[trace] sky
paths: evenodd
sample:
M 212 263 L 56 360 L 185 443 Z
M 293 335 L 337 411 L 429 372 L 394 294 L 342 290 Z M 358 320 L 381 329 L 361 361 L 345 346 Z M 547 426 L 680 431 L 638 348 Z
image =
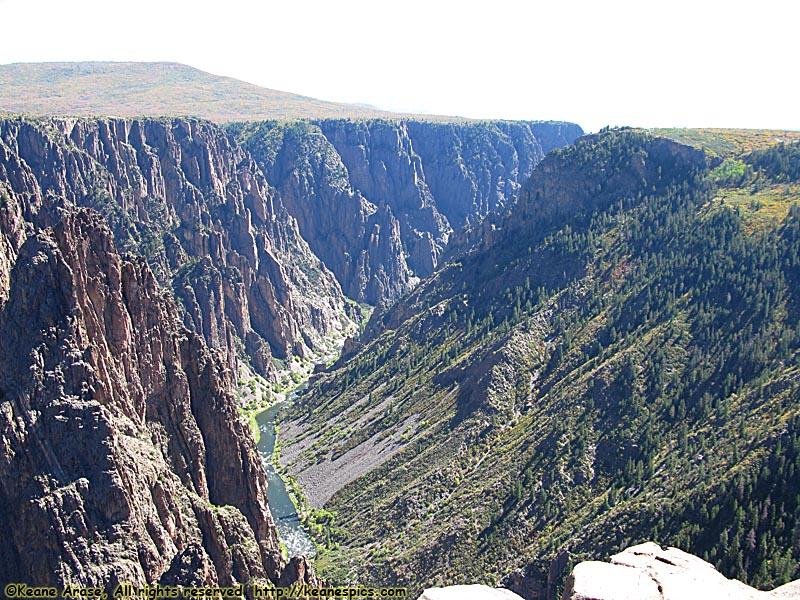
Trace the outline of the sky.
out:
M 649 127 L 722 127 L 799 129 L 800 1 L 762 0 L 745 4 L 737 0 L 593 0 L 452 2 L 440 0 L 317 0 L 185 2 L 181 0 L 0 0 L 0 63 L 52 61 L 174 61 L 266 87 L 333 101 L 367 104 L 384 109 L 484 118 L 565 120 L 579 123 L 587 132 L 618 125 Z

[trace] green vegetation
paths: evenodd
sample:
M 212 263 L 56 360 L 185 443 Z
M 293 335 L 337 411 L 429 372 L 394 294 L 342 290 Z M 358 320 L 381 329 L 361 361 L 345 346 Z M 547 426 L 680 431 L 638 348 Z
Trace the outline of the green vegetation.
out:
M 386 113 L 351 105 L 327 102 L 290 93 L 268 89 L 227 77 L 217 76 L 178 63 L 134 63 L 84 62 L 80 63 L 37 63 L 0 65 L 0 107 L 10 112 L 37 115 L 113 115 L 129 117 L 144 116 L 179 116 L 190 115 L 217 121 L 311 118 L 375 117 Z
M 340 490 L 324 508 L 336 514 L 339 571 L 366 584 L 434 585 L 483 581 L 494 583 L 517 567 L 546 578 L 548 562 L 564 547 L 576 559 L 600 558 L 646 538 L 674 545 L 714 561 L 725 574 L 767 588 L 800 576 L 800 503 L 797 498 L 800 368 L 800 209 L 793 202 L 797 145 L 780 145 L 708 167 L 703 156 L 640 131 L 620 130 L 589 137 L 545 160 L 496 239 L 439 271 L 374 323 L 388 325 L 366 331 L 364 348 L 335 373 L 319 379 L 293 408 L 293 416 L 310 419 L 302 436 L 314 442 L 288 469 L 293 472 L 366 444 L 394 451 L 385 462 Z M 763 204 L 773 215 L 756 228 L 731 191 L 746 193 L 758 181 L 764 190 L 786 185 L 779 209 Z
M 86 116 L 107 115 L 126 117 L 155 116 L 194 116 L 218 122 L 257 121 L 273 119 L 374 118 L 395 118 L 405 116 L 428 120 L 463 121 L 457 117 L 441 117 L 430 115 L 402 115 L 354 105 L 324 101 L 287 92 L 268 89 L 228 77 L 214 75 L 179 63 L 149 63 L 77 62 L 73 63 L 21 63 L 0 65 L 0 112 L 47 116 L 52 115 Z
M 780 142 L 800 141 L 800 131 L 766 130 L 731 129 L 688 129 L 673 128 L 669 129 L 653 129 L 654 134 L 672 139 L 680 143 L 702 149 L 712 156 L 738 156 L 775 145 Z
M 786 216 L 791 207 L 800 197 L 800 143 L 788 144 L 782 143 L 738 157 L 728 157 L 712 171 L 712 178 L 718 187 L 714 200 L 736 209 L 749 231 L 774 229 Z
M 251 372 L 243 367 L 238 380 L 238 401 L 240 412 L 249 424 L 254 436 L 256 444 L 260 442 L 261 433 L 256 420 L 257 415 L 276 403 L 276 399 L 272 391 L 272 385 L 259 375 Z

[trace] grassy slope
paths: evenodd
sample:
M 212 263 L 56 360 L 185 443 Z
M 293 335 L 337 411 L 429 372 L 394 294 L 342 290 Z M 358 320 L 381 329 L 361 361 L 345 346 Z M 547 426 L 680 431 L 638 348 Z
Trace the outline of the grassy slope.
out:
M 665 128 L 653 130 L 653 134 L 672 139 L 680 143 L 702 149 L 711 156 L 738 156 L 782 142 L 800 141 L 800 131 L 738 129 L 696 129 Z
M 771 229 L 787 215 L 790 206 L 800 198 L 800 183 L 788 181 L 776 181 L 765 178 L 757 178 L 752 169 L 747 169 L 746 156 L 782 143 L 800 142 L 800 131 L 729 129 L 654 129 L 652 133 L 704 150 L 714 163 L 718 163 L 712 175 L 718 187 L 713 201 L 732 207 L 738 211 L 750 231 Z
M 798 349 L 798 282 L 795 275 L 797 215 L 775 217 L 767 230 L 754 230 L 726 203 L 715 201 L 722 182 L 717 171 L 680 168 L 680 147 L 661 151 L 644 134 L 608 132 L 547 160 L 523 204 L 549 227 L 507 225 L 513 232 L 438 272 L 373 327 L 374 338 L 339 370 L 319 380 L 294 412 L 317 445 L 289 465 L 291 472 L 335 457 L 376 434 L 399 444 L 402 452 L 342 490 L 325 506 L 337 515 L 340 569 L 328 571 L 332 579 L 419 586 L 483 580 L 494 583 L 517 568 L 546 572 L 548 561 L 562 548 L 570 548 L 575 559 L 602 556 L 647 537 L 676 544 L 712 559 L 727 573 L 766 587 L 796 575 L 800 556 L 792 555 L 792 527 L 800 526 L 794 497 L 774 488 L 769 506 L 781 505 L 786 514 L 779 521 L 751 488 L 776 486 L 766 466 L 773 457 L 786 469 L 782 450 L 796 438 L 800 373 Z M 721 517 L 709 506 L 730 501 L 730 487 L 743 480 L 736 507 Z M 369 418 L 354 424 L 371 407 L 379 407 Z
M 82 62 L 78 63 L 20 63 L 0 66 L 0 111 L 44 116 L 53 115 L 172 116 L 194 116 L 221 122 L 251 120 L 313 118 L 394 118 L 402 115 L 345 104 L 329 102 L 285 92 L 264 88 L 228 77 L 217 76 L 178 63 L 134 63 Z M 454 120 L 454 118 L 415 115 L 421 119 Z

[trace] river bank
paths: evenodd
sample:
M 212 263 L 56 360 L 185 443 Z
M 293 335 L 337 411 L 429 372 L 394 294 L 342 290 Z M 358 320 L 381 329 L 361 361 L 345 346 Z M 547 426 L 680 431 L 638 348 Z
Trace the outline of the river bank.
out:
M 256 415 L 255 420 L 260 434 L 257 445 L 262 458 L 267 476 L 268 486 L 267 492 L 269 508 L 278 531 L 280 540 L 287 550 L 289 556 L 301 555 L 312 556 L 316 555 L 316 547 L 303 528 L 300 518 L 284 482 L 274 465 L 272 460 L 276 441 L 275 417 L 289 399 L 277 403 Z

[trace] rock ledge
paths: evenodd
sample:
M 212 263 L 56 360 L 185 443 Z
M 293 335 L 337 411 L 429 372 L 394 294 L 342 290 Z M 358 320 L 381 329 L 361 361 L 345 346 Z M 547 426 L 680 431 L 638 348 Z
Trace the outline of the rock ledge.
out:
M 769 592 L 759 591 L 739 581 L 728 579 L 707 562 L 695 556 L 675 548 L 661 546 L 652 542 L 648 542 L 628 548 L 610 558 L 610 563 L 587 561 L 576 565 L 566 583 L 562 600 L 700 600 L 715 598 L 730 600 L 741 600 L 800 599 L 800 580 L 787 584 Z
M 477 584 L 470 585 L 457 585 L 438 588 L 427 588 L 417 600 L 522 600 L 522 598 L 509 590 L 502 588 L 493 588 L 485 585 Z

